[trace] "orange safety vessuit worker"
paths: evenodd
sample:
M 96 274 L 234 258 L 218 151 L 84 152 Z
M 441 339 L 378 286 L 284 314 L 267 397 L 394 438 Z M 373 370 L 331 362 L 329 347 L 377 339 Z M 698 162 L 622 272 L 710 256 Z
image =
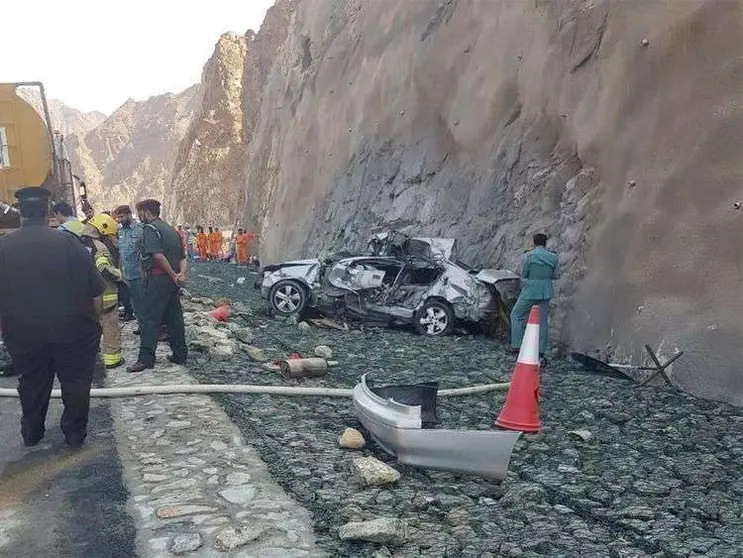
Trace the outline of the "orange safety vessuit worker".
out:
M 209 254 L 209 238 L 207 234 L 202 226 L 197 226 L 196 242 L 196 246 L 198 253 L 200 261 L 207 261 Z
M 223 241 L 223 237 L 221 231 L 219 231 L 218 227 L 214 227 L 214 231 L 210 235 L 210 250 L 212 258 L 218 260 L 221 258 L 222 247 Z
M 249 243 L 257 236 L 252 233 L 246 233 L 243 228 L 239 228 L 235 239 L 236 257 L 238 265 L 247 265 L 249 260 Z
M 214 256 L 213 247 L 214 227 L 208 227 L 208 232 L 206 233 L 207 241 L 206 248 L 207 246 L 207 259 L 212 260 Z

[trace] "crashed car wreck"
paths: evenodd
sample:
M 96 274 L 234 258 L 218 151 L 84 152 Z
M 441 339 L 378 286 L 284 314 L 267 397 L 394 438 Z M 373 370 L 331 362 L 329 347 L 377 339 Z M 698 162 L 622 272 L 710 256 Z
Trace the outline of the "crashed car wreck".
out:
M 499 481 L 505 480 L 512 451 L 519 437 L 520 432 L 479 430 L 467 431 L 423 428 L 422 410 L 427 402 L 422 400 L 420 405 L 403 404 L 395 399 L 394 388 L 379 389 L 368 386 L 365 374 L 353 390 L 353 402 L 357 417 L 375 440 L 385 451 L 395 456 L 400 463 L 422 468 L 428 468 L 476 475 Z M 423 386 L 421 393 L 425 395 L 427 386 Z
M 370 254 L 362 256 L 352 256 L 346 253 L 338 254 L 326 260 L 301 260 L 267 266 L 263 269 L 261 286 L 262 296 L 268 300 L 272 311 L 280 315 L 299 314 L 312 307 L 324 315 L 382 325 L 413 325 L 419 333 L 432 336 L 446 335 L 452 332 L 457 322 L 479 323 L 484 324 L 496 316 L 507 321 L 508 313 L 518 295 L 520 278 L 511 271 L 492 269 L 474 270 L 453 260 L 457 243 L 453 239 L 437 238 L 414 238 L 394 232 L 376 234 L 369 243 Z

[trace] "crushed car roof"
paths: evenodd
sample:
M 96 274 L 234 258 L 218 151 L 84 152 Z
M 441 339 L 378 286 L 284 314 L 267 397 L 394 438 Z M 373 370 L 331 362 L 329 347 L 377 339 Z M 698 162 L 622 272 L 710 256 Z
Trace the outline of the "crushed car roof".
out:
M 404 241 L 407 245 L 406 255 L 416 255 L 448 260 L 452 259 L 456 249 L 456 239 L 449 238 L 429 237 L 412 237 L 397 231 L 387 231 L 371 235 L 370 244 L 398 243 L 402 245 Z

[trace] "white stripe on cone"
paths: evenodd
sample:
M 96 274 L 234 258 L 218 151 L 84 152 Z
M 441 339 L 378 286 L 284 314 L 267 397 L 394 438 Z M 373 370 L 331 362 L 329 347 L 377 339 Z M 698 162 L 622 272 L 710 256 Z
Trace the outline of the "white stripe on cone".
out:
M 540 362 L 539 357 L 539 349 L 540 319 L 538 306 L 532 306 L 530 312 L 529 317 L 524 336 L 522 341 L 518 358 L 518 363 L 539 366 Z

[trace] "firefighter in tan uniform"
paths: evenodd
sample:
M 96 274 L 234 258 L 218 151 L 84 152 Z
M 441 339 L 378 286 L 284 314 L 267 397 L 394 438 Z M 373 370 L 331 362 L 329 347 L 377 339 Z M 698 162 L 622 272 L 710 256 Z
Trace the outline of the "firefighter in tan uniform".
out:
M 122 345 L 118 311 L 118 285 L 123 279 L 122 273 L 117 266 L 118 259 L 118 248 L 116 242 L 118 227 L 116 221 L 110 216 L 106 214 L 96 214 L 87 221 L 81 236 L 91 250 L 96 267 L 104 279 L 105 283 L 105 289 L 103 295 L 103 311 L 100 317 L 102 332 L 100 347 L 105 368 L 110 369 L 117 368 L 125 363 L 122 354 Z

